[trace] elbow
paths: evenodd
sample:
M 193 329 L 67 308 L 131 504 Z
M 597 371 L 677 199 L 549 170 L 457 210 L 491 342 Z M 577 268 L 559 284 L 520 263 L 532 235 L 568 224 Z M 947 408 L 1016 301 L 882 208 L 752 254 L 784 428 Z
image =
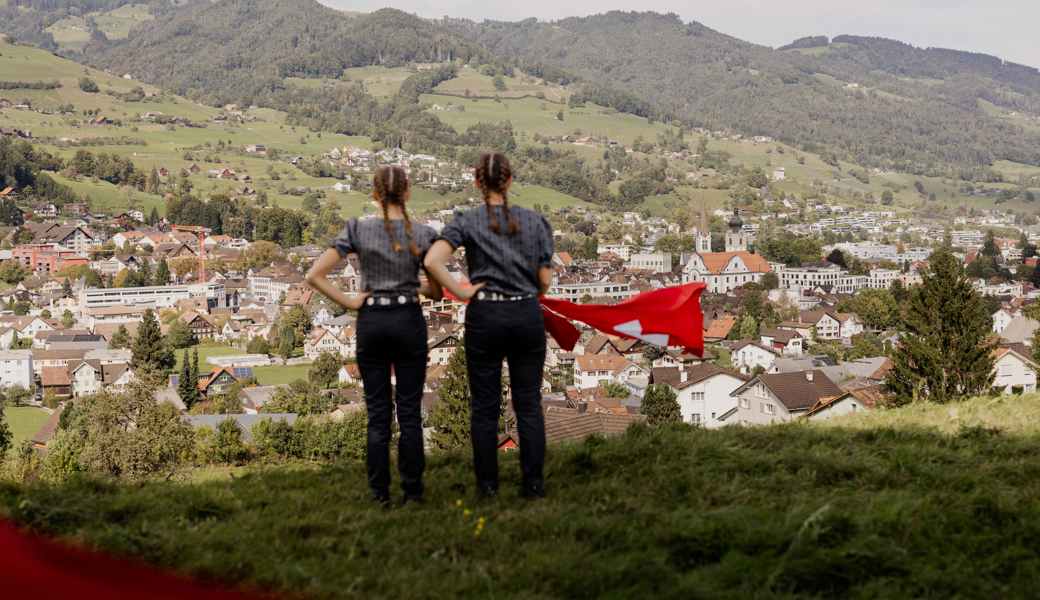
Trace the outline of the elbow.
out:
M 308 286 L 313 289 L 317 290 L 317 283 L 322 277 L 310 270 L 305 276 L 305 281 Z

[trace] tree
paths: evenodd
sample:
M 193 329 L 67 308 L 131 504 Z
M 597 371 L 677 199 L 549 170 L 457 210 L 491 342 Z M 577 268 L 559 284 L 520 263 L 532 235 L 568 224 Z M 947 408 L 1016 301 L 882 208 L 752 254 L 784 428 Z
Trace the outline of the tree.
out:
M 439 401 L 433 409 L 429 418 L 429 425 L 434 429 L 429 442 L 435 447 L 444 450 L 456 449 L 468 446 L 470 439 L 470 427 L 471 395 L 468 380 L 468 372 L 464 346 L 460 345 L 452 355 L 447 366 L 444 378 L 438 393 Z
M 894 196 L 891 190 L 886 190 L 882 193 L 881 200 L 882 204 L 886 206 L 890 206 L 894 204 Z
M 760 283 L 763 289 L 768 290 L 773 290 L 779 288 L 779 279 L 777 274 L 771 271 L 764 274 L 761 279 Z
M 242 439 L 242 430 L 234 419 L 228 418 L 219 423 L 213 443 L 214 455 L 219 462 L 229 464 L 240 464 L 248 455 L 248 451 Z
M 21 282 L 32 273 L 17 260 L 5 260 L 0 263 L 0 281 L 10 284 L 16 284 Z
M 100 91 L 97 83 L 93 79 L 84 76 L 80 78 L 78 83 L 79 87 L 83 92 L 90 93 L 96 93 Z
M 648 387 L 644 395 L 641 408 L 641 413 L 646 415 L 648 424 L 653 425 L 659 425 L 669 423 L 677 423 L 683 420 L 675 391 L 670 386 L 663 384 L 655 384 Z
M 121 324 L 114 333 L 109 343 L 109 347 L 112 349 L 123 349 L 130 348 L 131 344 L 129 333 L 125 325 Z
M 334 395 L 326 394 L 316 386 L 302 380 L 295 380 L 286 387 L 278 389 L 269 402 L 265 403 L 261 412 L 270 413 L 295 413 L 301 415 L 321 415 L 329 413 L 334 407 L 336 403 Z
M 7 453 L 10 449 L 12 445 L 13 436 L 6 420 L 4 408 L 4 403 L 0 401 L 0 462 L 2 462 Z
M 989 339 L 992 323 L 985 304 L 947 245 L 932 254 L 929 267 L 922 275 L 923 283 L 912 290 L 902 323 L 902 337 L 892 356 L 893 366 L 885 384 L 899 404 L 920 401 L 944 403 L 963 397 L 988 392 L 993 380 L 993 344 Z
M 72 290 L 70 280 L 67 276 L 63 281 L 62 286 L 62 294 L 64 298 L 70 298 L 72 295 Z
M 64 328 L 68 329 L 72 328 L 75 324 L 75 318 L 73 314 L 70 310 L 66 309 L 62 315 L 62 323 Z
M 249 340 L 246 347 L 246 352 L 250 354 L 262 354 L 267 355 L 271 353 L 271 347 L 267 340 L 261 337 L 257 336 Z
M 606 382 L 600 384 L 600 386 L 609 398 L 622 399 L 628 398 L 630 395 L 629 389 L 624 385 L 614 382 Z
M 341 364 L 341 360 L 338 356 L 328 352 L 323 352 L 314 362 L 308 372 L 308 378 L 311 383 L 322 389 L 327 389 L 333 387 L 338 380 L 338 374 Z
M 835 247 L 826 258 L 827 262 L 838 266 L 844 269 L 848 269 L 848 265 L 844 253 L 839 249 Z
M 500 75 L 495 75 L 493 79 L 493 86 L 496 91 L 506 91 L 507 87 L 504 78 Z
M 153 310 L 149 309 L 144 312 L 143 318 L 138 328 L 137 336 L 132 346 L 132 364 L 135 369 L 143 373 L 157 375 L 165 375 L 173 368 L 176 362 L 173 351 L 166 343 L 161 333 L 158 321 Z
M 167 335 L 167 342 L 172 349 L 181 349 L 190 347 L 197 343 L 193 331 L 183 319 L 177 318 L 170 324 Z
M 291 358 L 296 347 L 296 340 L 293 328 L 284 326 L 280 330 L 278 341 L 278 354 L 286 359 Z
M 164 257 L 159 262 L 153 280 L 153 285 L 160 286 L 165 286 L 170 284 L 171 280 L 171 276 L 168 263 Z
M 740 339 L 749 339 L 753 340 L 758 338 L 759 332 L 759 325 L 756 319 L 750 315 L 746 315 L 741 319 L 740 326 Z
M 891 292 L 886 289 L 863 289 L 849 299 L 840 303 L 840 310 L 851 312 L 855 313 L 867 327 L 876 330 L 882 330 L 895 325 L 899 317 L 899 306 Z
M 185 354 L 178 383 L 178 395 L 186 409 L 190 410 L 196 403 L 199 397 L 197 376 L 193 377 L 190 360 L 186 352 Z

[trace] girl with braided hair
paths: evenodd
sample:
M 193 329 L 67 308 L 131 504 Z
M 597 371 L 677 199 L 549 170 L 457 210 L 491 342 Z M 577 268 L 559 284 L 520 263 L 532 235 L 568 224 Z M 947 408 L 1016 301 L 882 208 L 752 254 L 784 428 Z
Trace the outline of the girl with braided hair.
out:
M 548 221 L 538 213 L 524 208 L 510 206 L 508 194 L 514 176 L 508 159 L 498 152 L 481 155 L 475 170 L 475 184 L 484 197 L 484 205 L 456 215 L 455 220 L 444 229 L 426 257 L 425 264 L 428 273 L 455 296 L 469 303 L 466 313 L 465 346 L 472 400 L 471 432 L 478 493 L 487 497 L 498 495 L 497 431 L 502 395 L 502 362 L 508 362 L 512 399 L 520 441 L 520 455 L 522 474 L 521 495 L 528 498 L 544 497 L 543 469 L 545 449 L 545 434 L 540 392 L 546 349 L 543 318 L 538 298 L 548 290 L 552 277 L 553 234 Z M 452 277 L 445 265 L 459 246 L 464 248 L 469 279 L 475 285 L 464 287 Z
M 370 489 L 375 500 L 387 506 L 390 500 L 390 457 L 391 421 L 395 405 L 400 432 L 399 445 L 399 467 L 405 502 L 421 500 L 423 492 L 424 451 L 421 416 L 421 403 L 427 363 L 427 325 L 419 304 L 419 295 L 438 300 L 443 293 L 436 281 L 421 283 L 419 273 L 423 259 L 437 234 L 429 227 L 411 222 L 406 207 L 411 192 L 407 174 L 401 167 L 391 166 L 377 169 L 373 181 L 373 197 L 382 212 L 382 218 L 351 219 L 328 250 L 313 265 L 306 278 L 309 285 L 343 307 L 359 311 L 357 322 L 357 360 L 363 383 L 368 420 L 367 464 Z M 360 263 L 362 293 L 351 296 L 342 292 L 326 278 L 348 254 L 357 254 Z M 396 377 L 395 394 L 391 399 L 391 374 Z

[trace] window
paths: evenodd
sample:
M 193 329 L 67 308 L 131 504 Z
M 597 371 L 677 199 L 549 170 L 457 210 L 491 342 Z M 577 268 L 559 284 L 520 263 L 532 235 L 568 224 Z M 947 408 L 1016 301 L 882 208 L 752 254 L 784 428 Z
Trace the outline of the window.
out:
M 701 414 L 699 413 L 692 413 L 691 416 L 691 423 L 696 424 L 700 424 L 701 422 Z
M 745 409 L 749 409 L 750 407 L 750 400 L 746 398 L 741 397 L 739 400 L 739 404 L 740 408 Z
M 692 395 L 692 400 L 696 402 L 703 402 L 704 400 L 704 392 L 693 392 Z
M 771 403 L 762 403 L 762 411 L 764 414 L 775 415 L 776 411 L 775 410 L 775 405 Z

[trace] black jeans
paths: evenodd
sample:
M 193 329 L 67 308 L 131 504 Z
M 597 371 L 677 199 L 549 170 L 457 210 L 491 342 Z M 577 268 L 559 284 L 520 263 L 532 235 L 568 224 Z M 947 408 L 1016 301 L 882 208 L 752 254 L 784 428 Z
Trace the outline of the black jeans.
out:
M 508 364 L 513 406 L 519 434 L 521 467 L 524 488 L 542 486 L 546 443 L 544 421 L 541 404 L 541 389 L 546 350 L 546 340 L 540 302 L 534 298 L 528 300 L 496 302 L 472 300 L 466 311 L 465 345 L 471 395 L 471 433 L 477 484 L 480 489 L 498 490 L 498 427 L 502 396 L 502 364 L 505 359 Z
M 357 324 L 357 359 L 363 383 L 367 412 L 367 462 L 369 485 L 374 495 L 382 498 L 389 497 L 391 424 L 394 406 L 391 397 L 391 373 L 396 377 L 395 401 L 400 432 L 398 458 L 402 489 L 408 495 L 421 497 L 423 490 L 422 478 L 425 464 L 421 409 L 427 362 L 427 326 L 418 304 L 387 306 L 364 306 L 360 312 Z

